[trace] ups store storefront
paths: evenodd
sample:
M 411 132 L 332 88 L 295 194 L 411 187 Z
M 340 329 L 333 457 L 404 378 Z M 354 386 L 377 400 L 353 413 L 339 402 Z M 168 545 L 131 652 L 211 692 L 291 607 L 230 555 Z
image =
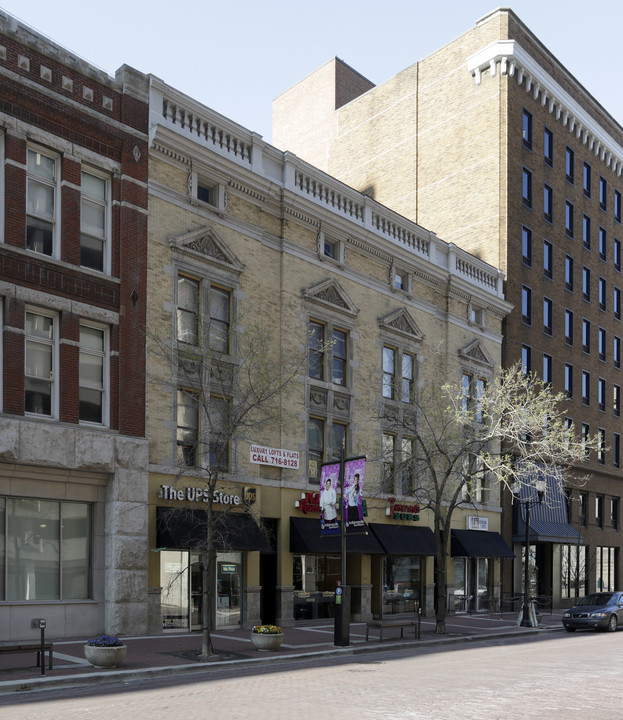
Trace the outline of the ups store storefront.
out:
M 206 488 L 187 485 L 161 483 L 155 490 L 157 497 L 150 518 L 150 557 L 149 561 L 150 605 L 150 628 L 154 631 L 198 630 L 202 628 L 203 565 L 202 548 L 206 541 Z M 212 628 L 247 627 L 258 622 L 263 615 L 274 622 L 274 595 L 276 563 L 274 545 L 276 520 L 263 520 L 259 523 L 252 516 L 257 495 L 256 487 L 239 487 L 230 490 L 216 489 L 213 498 L 215 521 L 214 535 L 217 552 L 214 585 L 217 593 Z M 267 588 L 263 593 L 262 584 Z

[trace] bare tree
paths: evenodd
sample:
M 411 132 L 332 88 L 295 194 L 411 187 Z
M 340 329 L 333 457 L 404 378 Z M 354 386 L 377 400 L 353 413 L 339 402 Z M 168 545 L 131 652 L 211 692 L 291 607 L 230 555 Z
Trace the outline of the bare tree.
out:
M 391 468 L 391 472 L 415 477 L 415 486 L 412 491 L 421 507 L 432 512 L 436 549 L 435 601 L 436 633 L 444 635 L 447 610 L 446 573 L 452 518 L 456 508 L 472 506 L 486 488 L 517 491 L 517 485 L 533 485 L 536 478 L 544 473 L 553 475 L 558 483 L 563 483 L 563 472 L 568 475 L 596 448 L 596 439 L 578 437 L 573 427 L 567 423 L 564 412 L 565 396 L 556 393 L 533 374 L 526 374 L 518 364 L 501 371 L 487 383 L 439 382 L 435 372 L 420 380 L 420 387 L 410 401 L 382 407 L 381 418 L 384 429 L 413 439 L 413 452 Z
M 217 549 L 228 546 L 227 518 L 214 509 L 215 495 L 222 483 L 233 479 L 237 465 L 236 452 L 241 442 L 258 442 L 259 432 L 268 426 L 274 431 L 281 423 L 284 395 L 289 385 L 299 377 L 305 365 L 305 353 L 290 352 L 286 358 L 280 357 L 278 345 L 264 326 L 254 324 L 225 329 L 214 322 L 203 335 L 192 326 L 190 333 L 180 332 L 178 319 L 178 336 L 191 341 L 183 342 L 151 335 L 148 339 L 148 352 L 167 376 L 150 378 L 177 399 L 177 466 L 174 471 L 176 480 L 191 477 L 202 489 L 202 518 L 188 510 L 173 508 L 168 514 L 168 522 L 176 523 L 184 513 L 194 524 L 194 549 L 200 553 L 203 581 L 202 614 L 202 659 L 215 656 L 210 628 L 216 602 L 215 582 Z M 244 509 L 260 527 L 260 521 L 248 505 Z M 195 541 L 198 533 L 202 538 L 201 542 Z

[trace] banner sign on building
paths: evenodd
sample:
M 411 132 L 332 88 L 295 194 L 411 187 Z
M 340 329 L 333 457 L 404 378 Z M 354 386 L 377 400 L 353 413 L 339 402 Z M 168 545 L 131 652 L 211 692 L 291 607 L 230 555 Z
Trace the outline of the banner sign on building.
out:
M 363 493 L 364 477 L 366 458 L 361 457 L 347 460 L 344 465 L 344 492 L 342 500 L 343 506 L 343 510 L 342 517 L 346 519 L 346 532 L 350 534 L 362 532 L 367 534 L 367 528 L 363 518 Z
M 364 515 L 363 485 L 366 457 L 360 457 L 344 461 L 344 476 L 343 497 L 339 499 L 340 483 L 340 463 L 330 463 L 321 465 L 320 484 L 320 504 L 321 536 L 341 534 L 340 520 L 344 520 L 346 534 L 367 534 L 367 526 L 363 519 Z
M 321 535 L 333 535 L 340 534 L 340 525 L 338 519 L 338 499 L 340 463 L 322 464 L 320 479 L 320 511 Z
M 299 469 L 300 456 L 298 451 L 273 448 L 251 444 L 250 449 L 250 462 L 254 464 L 260 464 L 274 466 L 284 468 Z

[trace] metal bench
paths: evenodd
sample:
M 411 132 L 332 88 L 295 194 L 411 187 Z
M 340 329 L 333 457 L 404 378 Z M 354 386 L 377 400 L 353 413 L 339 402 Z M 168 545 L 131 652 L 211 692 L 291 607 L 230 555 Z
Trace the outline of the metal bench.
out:
M 383 630 L 391 628 L 400 628 L 400 636 L 402 640 L 404 636 L 404 628 L 414 628 L 414 639 L 420 639 L 420 613 L 418 612 L 416 616 L 407 618 L 398 618 L 371 620 L 366 623 L 366 641 L 368 641 L 370 629 L 379 629 L 380 641 L 383 641 Z
M 48 643 L 43 644 L 39 643 L 24 643 L 8 644 L 0 643 L 0 654 L 23 653 L 36 652 L 37 658 L 37 667 L 41 666 L 41 662 L 45 662 L 45 658 L 41 659 L 42 646 L 44 655 L 47 650 L 48 656 L 48 665 L 49 669 L 53 669 L 53 643 Z

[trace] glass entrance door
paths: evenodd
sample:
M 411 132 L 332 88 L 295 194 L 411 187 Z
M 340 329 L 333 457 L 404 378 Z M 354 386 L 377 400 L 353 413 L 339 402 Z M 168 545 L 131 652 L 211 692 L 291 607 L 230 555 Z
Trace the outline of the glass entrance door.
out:
M 183 550 L 165 550 L 160 553 L 161 565 L 160 580 L 162 588 L 161 602 L 162 608 L 163 630 L 200 630 L 203 626 L 202 602 L 203 598 L 203 573 L 200 553 Z M 242 572 L 242 553 L 238 552 L 217 553 L 217 583 L 216 614 L 211 626 L 216 628 L 241 626 Z

